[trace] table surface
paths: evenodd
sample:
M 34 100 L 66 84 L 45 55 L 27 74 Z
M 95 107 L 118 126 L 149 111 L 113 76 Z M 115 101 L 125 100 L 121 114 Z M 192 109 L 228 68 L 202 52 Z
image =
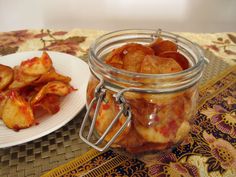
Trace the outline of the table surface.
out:
M 63 164 L 88 151 L 90 148 L 79 139 L 79 130 L 82 118 L 86 112 L 84 108 L 76 117 L 63 127 L 48 135 L 30 142 L 21 145 L 0 149 L 0 176 L 38 176 L 62 164 Z M 106 31 L 94 30 L 86 30 L 76 29 L 65 31 L 43 29 L 41 30 L 25 30 L 0 33 L 0 56 L 23 51 L 42 50 L 46 50 L 64 52 L 78 57 L 86 62 L 88 56 L 87 54 L 90 44 L 99 36 L 107 32 Z M 202 84 L 216 76 L 230 66 L 236 64 L 236 33 L 218 33 L 208 34 L 186 33 L 177 33 L 200 45 L 204 49 L 206 57 L 210 58 L 210 64 L 208 65 L 203 77 Z

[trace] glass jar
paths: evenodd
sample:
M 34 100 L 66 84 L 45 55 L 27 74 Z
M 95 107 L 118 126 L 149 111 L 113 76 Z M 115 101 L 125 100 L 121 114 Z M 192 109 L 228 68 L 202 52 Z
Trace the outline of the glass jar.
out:
M 164 150 L 168 149 L 181 142 L 188 134 L 191 128 L 193 121 L 193 117 L 195 113 L 198 95 L 198 84 L 203 72 L 204 64 L 204 57 L 202 52 L 199 47 L 183 37 L 171 33 L 158 30 L 122 30 L 120 31 L 112 32 L 99 37 L 91 46 L 89 53 L 89 66 L 92 74 L 87 89 L 87 113 L 81 127 L 80 136 L 86 143 L 100 151 L 104 150 L 110 146 L 124 148 L 127 152 L 137 153 L 149 151 Z M 158 37 L 172 41 L 177 44 L 179 52 L 185 56 L 188 60 L 190 67 L 187 69 L 177 73 L 163 74 L 150 74 L 136 73 L 115 68 L 105 63 L 104 59 L 112 50 L 129 43 L 137 43 L 145 45 L 152 43 Z M 91 120 L 90 132 L 86 137 L 83 132 L 87 120 Z M 93 129 L 98 136 L 98 141 L 92 141 L 91 136 Z

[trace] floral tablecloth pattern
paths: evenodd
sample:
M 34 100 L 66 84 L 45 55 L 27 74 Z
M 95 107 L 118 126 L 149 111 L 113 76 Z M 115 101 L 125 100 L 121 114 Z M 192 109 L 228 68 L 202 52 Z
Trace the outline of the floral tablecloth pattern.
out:
M 46 50 L 63 52 L 81 57 L 86 56 L 88 49 L 90 45 L 95 39 L 101 35 L 106 33 L 108 31 L 94 30 L 89 30 L 75 29 L 68 31 L 56 30 L 42 29 L 40 30 L 23 30 L 7 32 L 0 32 L 0 55 L 4 55 L 23 51 L 42 50 Z M 212 51 L 215 55 L 233 66 L 236 62 L 236 32 L 229 33 L 202 33 L 176 33 L 200 45 L 204 49 Z
M 148 155 L 136 158 L 131 158 L 113 151 L 109 150 L 103 153 L 99 153 L 94 150 L 89 151 L 86 155 L 79 157 L 70 163 L 70 168 L 73 164 L 77 164 L 77 166 L 63 175 L 85 175 L 90 176 L 94 175 L 111 176 L 136 176 L 182 176 L 236 176 L 236 80 L 236 66 L 228 70 L 220 77 L 201 89 L 200 96 L 200 100 L 194 126 L 189 137 L 179 146 L 170 152 L 163 155 L 149 156 Z M 0 32 L 0 56 L 23 51 L 46 50 L 64 52 L 81 58 L 86 61 L 88 56 L 88 50 L 91 43 L 99 36 L 107 32 L 106 31 L 74 29 L 69 31 L 43 29 L 39 30 L 23 30 L 8 32 Z M 236 32 L 229 33 L 198 34 L 194 33 L 177 33 L 198 44 L 204 49 L 210 51 L 216 56 L 222 60 L 232 66 L 236 65 Z M 46 174 L 46 176 L 56 176 L 60 171 L 68 168 L 68 163 L 62 167 Z M 92 170 L 99 166 L 102 166 L 98 171 Z

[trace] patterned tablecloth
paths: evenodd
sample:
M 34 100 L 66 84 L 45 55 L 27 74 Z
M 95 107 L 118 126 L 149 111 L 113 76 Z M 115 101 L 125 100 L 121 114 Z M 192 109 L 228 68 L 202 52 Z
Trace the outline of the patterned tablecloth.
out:
M 236 71 L 236 67 L 232 67 L 236 64 L 236 33 L 217 33 L 211 34 L 179 33 L 179 34 L 200 45 L 205 51 L 206 55 L 209 59 L 210 63 L 207 67 L 202 83 L 212 80 L 201 87 L 199 104 L 194 126 L 189 137 L 181 145 L 174 149 L 169 153 L 162 155 L 155 154 L 136 157 L 131 157 L 112 150 L 101 153 L 94 150 L 89 150 L 90 148 L 80 140 L 78 134 L 81 121 L 84 115 L 85 109 L 71 121 L 60 129 L 48 135 L 33 141 L 13 147 L 0 149 L 0 176 L 39 176 L 43 174 L 46 176 L 78 176 L 82 175 L 89 176 L 153 176 L 166 176 L 170 175 L 175 176 L 179 175 L 186 176 L 236 176 Z M 52 30 L 42 29 L 44 30 L 25 30 L 0 33 L 0 56 L 23 51 L 46 50 L 63 52 L 77 56 L 86 61 L 88 48 L 93 40 L 99 36 L 105 33 L 105 31 L 76 29 L 68 31 Z M 218 76 L 223 70 L 224 73 Z M 216 79 L 211 79 L 216 75 Z

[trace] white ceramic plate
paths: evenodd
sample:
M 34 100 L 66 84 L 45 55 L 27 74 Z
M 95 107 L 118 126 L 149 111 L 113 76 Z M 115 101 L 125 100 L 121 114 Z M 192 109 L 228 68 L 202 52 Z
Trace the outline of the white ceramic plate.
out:
M 89 67 L 85 62 L 80 59 L 70 55 L 62 53 L 56 52 L 48 52 L 53 62 L 53 65 L 59 73 L 72 77 L 71 85 L 78 90 L 66 96 L 62 101 L 60 105 L 60 111 L 53 115 L 48 115 L 36 120 L 39 124 L 26 129 L 22 129 L 17 132 L 10 129 L 5 126 L 1 119 L 0 122 L 0 148 L 8 147 L 24 143 L 39 138 L 52 132 L 56 130 L 64 125 L 77 115 L 85 105 L 86 97 L 86 90 L 88 81 L 90 74 Z M 4 64 L 12 67 L 20 64 L 21 61 L 37 56 L 41 56 L 42 51 L 34 51 L 30 52 L 26 52 L 18 53 L 0 57 L 0 64 Z

